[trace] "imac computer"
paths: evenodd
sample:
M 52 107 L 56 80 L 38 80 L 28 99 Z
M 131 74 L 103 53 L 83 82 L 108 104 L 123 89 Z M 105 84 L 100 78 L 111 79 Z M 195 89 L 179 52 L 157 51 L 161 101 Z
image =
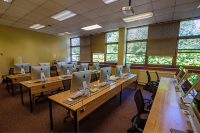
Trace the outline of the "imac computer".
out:
M 80 66 L 80 70 L 78 71 L 83 71 L 88 70 L 88 63 L 81 63 Z
M 74 93 L 78 91 L 79 91 L 78 93 L 70 97 L 71 98 L 73 99 L 78 97 L 82 95 L 83 96 L 85 96 L 89 94 L 89 89 L 88 89 L 90 85 L 91 76 L 92 72 L 92 70 L 86 70 L 88 71 L 74 72 L 72 75 L 71 84 L 70 93 Z M 83 90 L 82 92 L 79 90 Z
M 126 64 L 126 68 L 125 73 L 130 73 L 130 68 L 131 64 Z
M 187 69 L 183 69 L 181 73 L 179 74 L 183 76 L 182 77 L 178 76 L 181 77 L 177 79 L 175 83 L 175 86 L 178 87 L 180 85 L 182 85 L 184 79 L 188 72 L 188 70 Z
M 184 68 L 181 66 L 179 68 L 179 72 L 177 71 L 174 76 L 175 79 L 181 78 L 179 77 L 182 72 Z M 177 74 L 177 75 L 176 76 L 176 74 Z
M 40 66 L 50 66 L 50 65 L 49 61 L 48 63 L 39 63 Z
M 61 65 L 66 64 L 65 62 L 57 62 L 57 70 L 60 70 L 61 69 Z
M 99 63 L 93 63 L 93 70 L 94 70 L 98 71 L 99 65 Z
M 110 77 L 111 71 L 111 67 L 103 67 L 105 68 L 101 68 L 100 76 L 99 81 L 99 83 L 105 82 L 109 82 L 108 81 Z
M 64 64 L 61 66 L 60 75 L 66 75 L 67 74 L 68 76 L 72 76 L 69 74 L 72 74 L 73 68 L 73 64 Z
M 31 69 L 31 78 L 32 80 L 37 79 L 41 79 L 41 81 L 46 81 L 46 77 L 50 77 L 50 66 L 32 66 Z
M 14 64 L 14 73 L 16 74 L 17 73 L 21 73 L 23 75 L 26 73 L 24 72 L 29 72 L 29 63 L 21 63 L 19 64 Z
M 123 65 L 118 65 L 117 64 L 116 69 L 115 77 L 121 77 L 122 75 Z
M 73 68 L 76 69 L 77 67 L 77 62 L 71 62 L 72 65 L 73 63 Z

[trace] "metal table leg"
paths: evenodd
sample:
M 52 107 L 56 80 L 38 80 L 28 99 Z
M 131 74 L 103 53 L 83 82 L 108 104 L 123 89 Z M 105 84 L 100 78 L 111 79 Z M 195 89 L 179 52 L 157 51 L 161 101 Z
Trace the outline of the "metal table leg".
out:
M 12 93 L 14 98 L 14 93 L 13 89 L 14 87 L 13 82 L 12 85 Z
M 29 90 L 29 98 L 30 102 L 31 112 L 33 112 L 32 104 L 31 93 L 30 88 L 28 88 Z
M 23 101 L 23 96 L 22 89 L 22 85 L 20 84 L 21 97 L 22 103 L 23 104 L 24 104 Z
M 74 114 L 74 132 L 79 132 L 79 122 L 77 120 L 77 111 L 75 111 Z
M 51 130 L 53 130 L 53 124 L 52 113 L 52 109 L 51 100 L 49 98 L 49 108 L 50 116 L 50 120 Z
M 8 78 L 6 77 L 7 86 L 6 87 L 8 90 L 9 93 L 9 87 L 8 82 Z

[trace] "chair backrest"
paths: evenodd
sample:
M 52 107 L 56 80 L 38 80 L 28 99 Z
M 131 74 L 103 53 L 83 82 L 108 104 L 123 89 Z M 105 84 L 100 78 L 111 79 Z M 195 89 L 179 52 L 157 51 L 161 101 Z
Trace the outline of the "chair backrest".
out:
M 68 80 L 62 80 L 63 86 L 65 91 L 66 90 L 70 90 L 71 84 L 71 79 L 66 79 Z
M 97 81 L 97 77 L 95 73 L 94 72 L 91 76 L 91 81 L 89 82 L 92 82 Z
M 31 66 L 29 66 L 29 73 L 31 73 Z
M 134 99 L 137 107 L 138 113 L 137 113 L 139 117 L 142 112 L 143 112 L 145 104 L 144 105 L 144 100 L 140 89 L 139 89 L 135 91 L 137 92 L 134 93 Z
M 54 77 L 59 76 L 57 71 L 53 72 L 50 73 L 51 77 Z
M 157 90 L 157 87 L 152 83 L 151 82 L 150 86 L 152 90 L 152 100 L 154 100 Z
M 159 77 L 157 72 L 155 72 L 157 76 L 157 82 L 159 79 Z
M 9 71 L 9 75 L 14 75 L 14 68 L 10 68 Z
M 57 67 L 55 66 L 51 66 L 50 69 L 52 71 L 57 71 Z
M 148 79 L 148 84 L 151 80 L 151 79 L 150 75 L 148 71 L 146 71 Z

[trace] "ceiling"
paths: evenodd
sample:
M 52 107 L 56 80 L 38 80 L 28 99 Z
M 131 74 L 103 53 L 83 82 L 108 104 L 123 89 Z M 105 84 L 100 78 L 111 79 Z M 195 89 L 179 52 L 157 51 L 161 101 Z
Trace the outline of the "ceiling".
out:
M 149 12 L 153 12 L 154 16 L 150 18 L 127 23 L 125 23 L 121 18 L 127 17 L 124 13 L 120 11 L 123 6 L 128 6 L 128 0 L 119 0 L 110 4 L 106 5 L 100 0 L 14 0 L 11 4 L 0 0 L 0 24 L 15 27 L 44 33 L 49 34 L 58 35 L 58 33 L 68 32 L 73 33 L 62 37 L 74 37 L 100 33 L 109 31 L 114 30 L 125 27 L 134 27 L 156 23 L 182 19 L 188 18 L 199 17 L 200 15 L 200 8 L 196 9 L 199 4 L 200 4 L 200 0 L 132 0 L 131 5 L 136 13 L 134 14 L 139 14 Z M 59 21 L 50 17 L 66 9 L 70 10 L 78 14 L 74 17 L 70 18 L 63 21 Z M 95 30 L 85 31 L 80 28 L 88 26 L 98 24 L 103 27 Z M 27 28 L 34 24 L 41 24 L 47 26 L 47 27 L 37 30 Z

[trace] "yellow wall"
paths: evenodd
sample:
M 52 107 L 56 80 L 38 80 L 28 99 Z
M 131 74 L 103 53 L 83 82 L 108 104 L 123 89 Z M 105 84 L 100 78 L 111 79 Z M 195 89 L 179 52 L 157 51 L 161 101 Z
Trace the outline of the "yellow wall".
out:
M 38 65 L 39 62 L 51 62 L 51 64 L 53 60 L 57 59 L 61 61 L 70 62 L 70 39 L 42 33 L 12 27 L 0 25 L 0 53 L 3 53 L 3 57 L 1 54 L 0 57 L 0 71 L 2 75 L 8 74 L 10 66 L 11 67 L 13 67 L 14 61 L 14 57 L 17 56 L 22 56 L 22 59 L 23 63 L 28 63 L 33 66 L 34 65 Z M 56 58 L 53 58 L 53 54 L 56 54 Z

